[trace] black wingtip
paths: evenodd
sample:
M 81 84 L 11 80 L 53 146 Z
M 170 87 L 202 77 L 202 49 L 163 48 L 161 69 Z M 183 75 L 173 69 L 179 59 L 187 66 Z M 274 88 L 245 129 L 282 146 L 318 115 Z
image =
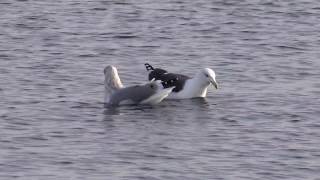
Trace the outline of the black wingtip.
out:
M 148 63 L 146 63 L 144 64 L 147 70 L 147 71 L 154 70 L 154 68 Z

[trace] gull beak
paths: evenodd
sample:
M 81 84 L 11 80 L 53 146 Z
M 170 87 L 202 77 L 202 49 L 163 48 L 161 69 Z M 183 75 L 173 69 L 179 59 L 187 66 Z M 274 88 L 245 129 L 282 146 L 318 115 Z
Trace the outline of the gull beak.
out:
M 211 79 L 213 80 L 210 80 L 211 84 L 217 89 L 218 89 L 218 85 L 215 79 Z

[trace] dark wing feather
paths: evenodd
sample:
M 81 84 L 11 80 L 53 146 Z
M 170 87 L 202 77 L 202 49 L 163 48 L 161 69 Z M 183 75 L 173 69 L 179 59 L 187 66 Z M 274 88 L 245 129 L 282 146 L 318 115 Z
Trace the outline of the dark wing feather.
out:
M 166 73 L 168 74 L 163 74 L 160 79 L 161 80 L 164 87 L 165 88 L 171 87 L 175 86 L 175 89 L 174 87 L 173 92 L 178 92 L 182 90 L 185 84 L 185 83 L 190 77 L 184 75 L 171 73 Z
M 151 71 L 149 74 L 149 80 L 155 79 L 156 80 L 161 80 L 164 87 L 165 88 L 167 88 L 175 86 L 175 87 L 173 90 L 173 92 L 178 92 L 182 90 L 185 84 L 186 80 L 190 79 L 190 77 L 184 75 L 171 73 L 168 73 L 166 70 L 158 68 L 154 68 L 149 64 L 147 63 L 145 64 L 147 71 Z
M 149 80 L 155 79 L 156 80 L 161 80 L 161 78 L 166 72 L 167 74 L 167 71 L 159 68 L 157 68 L 153 70 L 149 73 Z

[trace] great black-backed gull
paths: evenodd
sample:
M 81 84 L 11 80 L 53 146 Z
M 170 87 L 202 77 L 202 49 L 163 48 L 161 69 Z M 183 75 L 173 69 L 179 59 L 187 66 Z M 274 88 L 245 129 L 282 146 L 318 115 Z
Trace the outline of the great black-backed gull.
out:
M 150 71 L 149 76 L 148 75 L 149 80 L 153 79 L 162 81 L 163 88 L 175 87 L 168 97 L 168 99 L 183 99 L 201 97 L 206 97 L 208 87 L 212 84 L 217 90 L 218 86 L 215 73 L 212 69 L 208 68 L 201 69 L 194 77 L 190 77 L 185 75 L 172 73 L 168 73 L 166 70 L 158 68 L 154 68 L 149 64 L 147 63 L 145 64 L 147 71 Z

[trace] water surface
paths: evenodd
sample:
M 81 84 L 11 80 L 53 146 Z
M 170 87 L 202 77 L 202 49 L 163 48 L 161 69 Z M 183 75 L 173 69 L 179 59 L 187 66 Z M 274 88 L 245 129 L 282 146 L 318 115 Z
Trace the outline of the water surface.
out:
M 319 34 L 320 24 L 320 2 L 303 0 L 265 1 L 250 0 L 206 1 L 151 1 L 147 0 L 135 1 L 88 1 L 66 0 L 62 1 L 14 0 L 0 1 L 0 174 L 0 179 L 185 179 L 315 179 L 320 177 L 320 125 L 319 118 L 320 72 Z M 156 106 L 125 106 L 117 108 L 105 108 L 103 102 L 103 67 L 111 64 L 116 66 L 125 85 L 133 85 L 146 82 L 147 74 L 143 66 L 145 62 L 175 72 L 180 72 L 191 76 L 204 67 L 215 69 L 220 89 L 210 88 L 207 99 L 165 101 Z

